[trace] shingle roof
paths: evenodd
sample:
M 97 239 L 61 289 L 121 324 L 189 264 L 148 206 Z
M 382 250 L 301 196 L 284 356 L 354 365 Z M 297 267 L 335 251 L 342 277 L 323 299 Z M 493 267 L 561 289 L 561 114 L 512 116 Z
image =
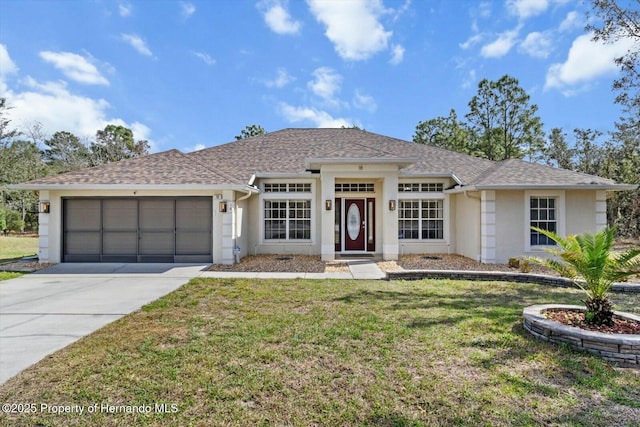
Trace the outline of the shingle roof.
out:
M 513 159 L 496 162 L 436 147 L 409 142 L 357 129 L 286 129 L 213 147 L 187 154 L 174 150 L 168 151 L 35 180 L 23 185 L 67 185 L 72 184 L 103 185 L 116 184 L 147 185 L 247 185 L 254 173 L 296 174 L 305 172 L 307 159 L 334 159 L 360 161 L 388 159 L 406 164 L 409 157 L 418 160 L 401 170 L 402 176 L 423 175 L 450 177 L 454 175 L 463 185 L 478 188 L 493 186 L 542 186 L 557 185 L 574 186 L 587 185 L 616 186 L 611 180 Z
M 494 162 L 435 147 L 418 144 L 357 129 L 339 129 L 286 129 L 251 138 L 216 146 L 189 154 L 189 156 L 200 159 L 215 169 L 225 171 L 227 174 L 248 180 L 254 173 L 299 173 L 305 171 L 305 159 L 314 158 L 350 158 L 354 161 L 379 158 L 394 159 L 419 158 L 418 162 L 402 171 L 406 174 L 427 174 L 449 176 L 453 173 L 464 181 L 470 181 L 495 163 Z
M 130 184 L 135 185 L 166 185 L 199 184 L 209 185 L 222 184 L 247 184 L 232 177 L 205 166 L 177 150 L 173 149 L 168 151 L 125 160 L 48 177 L 37 179 L 29 182 L 29 184 L 41 185 L 56 184 L 69 185 L 73 184 L 122 185 Z
M 614 185 L 615 181 L 608 179 L 595 176 L 528 162 L 518 159 L 508 159 L 494 164 L 472 182 L 470 184 L 480 187 L 491 186 L 537 186 L 560 185 L 568 186 L 597 185 Z

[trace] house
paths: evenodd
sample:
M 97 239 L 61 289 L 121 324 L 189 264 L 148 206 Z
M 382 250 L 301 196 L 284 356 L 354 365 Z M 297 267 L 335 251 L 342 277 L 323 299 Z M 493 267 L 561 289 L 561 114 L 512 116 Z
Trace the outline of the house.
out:
M 513 159 L 497 162 L 355 129 L 286 129 L 186 154 L 173 150 L 35 180 L 14 187 L 39 191 L 41 211 L 39 215 L 39 254 L 41 262 L 208 262 L 230 264 L 249 254 L 317 254 L 327 261 L 343 255 L 372 254 L 391 260 L 410 253 L 456 253 L 487 263 L 504 263 L 511 257 L 539 254 L 551 242 L 529 228 L 535 226 L 565 234 L 599 230 L 605 226 L 607 192 L 635 188 L 606 179 Z

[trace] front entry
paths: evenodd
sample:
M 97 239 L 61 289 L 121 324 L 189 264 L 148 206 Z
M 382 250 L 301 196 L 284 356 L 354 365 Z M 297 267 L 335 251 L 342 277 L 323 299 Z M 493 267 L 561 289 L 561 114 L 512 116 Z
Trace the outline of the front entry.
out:
M 374 207 L 375 203 L 373 198 L 363 199 L 345 199 L 342 219 L 342 224 L 337 224 L 337 229 L 342 229 L 342 237 L 344 244 L 344 251 L 362 252 L 369 251 L 375 251 L 375 220 L 374 215 L 375 211 Z M 335 201 L 339 203 L 339 198 Z

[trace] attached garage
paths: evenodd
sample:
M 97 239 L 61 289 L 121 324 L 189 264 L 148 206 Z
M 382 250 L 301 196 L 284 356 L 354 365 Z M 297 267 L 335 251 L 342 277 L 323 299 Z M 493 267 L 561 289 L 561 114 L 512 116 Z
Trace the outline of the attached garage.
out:
M 212 197 L 142 197 L 140 198 L 63 198 L 63 262 L 132 262 L 167 263 L 212 262 Z

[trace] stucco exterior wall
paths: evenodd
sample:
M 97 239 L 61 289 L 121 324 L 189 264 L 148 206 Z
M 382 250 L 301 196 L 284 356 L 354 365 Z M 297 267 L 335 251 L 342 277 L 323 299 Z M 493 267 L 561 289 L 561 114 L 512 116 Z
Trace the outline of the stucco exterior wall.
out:
M 455 209 L 454 214 L 455 218 L 456 238 L 456 252 L 459 254 L 475 260 L 479 260 L 481 253 L 480 230 L 480 203 L 479 194 L 471 192 L 467 194 L 459 193 L 455 195 Z
M 576 191 L 566 191 L 566 199 L 567 221 L 566 230 L 567 234 L 579 234 L 584 232 L 588 232 L 592 233 L 597 231 L 596 222 L 596 191 Z
M 583 190 L 567 190 L 541 191 L 532 190 L 530 191 L 496 191 L 496 263 L 506 263 L 510 257 L 534 256 L 538 257 L 548 255 L 543 247 L 532 247 L 528 246 L 529 226 L 527 200 L 531 195 L 547 195 L 557 197 L 558 234 L 577 234 L 585 232 L 593 232 L 601 228 L 602 215 L 601 211 L 606 209 L 606 203 L 596 197 L 604 198 L 603 192 Z
M 501 263 L 506 263 L 510 257 L 521 257 L 525 248 L 525 228 L 528 229 L 528 225 L 524 225 L 525 217 L 525 195 L 524 191 L 496 191 L 496 262 Z

